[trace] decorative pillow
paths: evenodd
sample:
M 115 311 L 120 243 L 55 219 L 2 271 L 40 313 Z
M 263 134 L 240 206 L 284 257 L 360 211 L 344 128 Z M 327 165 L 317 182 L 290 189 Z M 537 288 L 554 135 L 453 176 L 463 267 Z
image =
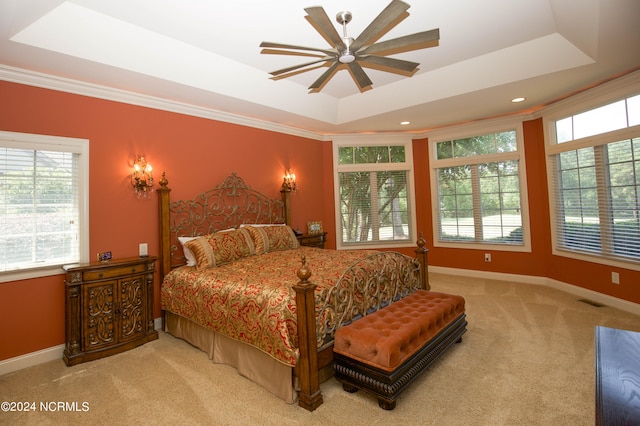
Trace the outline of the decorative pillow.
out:
M 187 242 L 195 239 L 200 237 L 178 237 L 178 239 L 183 249 L 183 252 L 188 266 L 196 266 L 196 259 L 194 253 L 188 248 L 185 245 Z
M 246 229 L 239 229 L 207 235 L 187 242 L 184 245 L 194 253 L 198 270 L 219 266 L 241 258 L 247 257 L 255 254 L 255 247 L 252 238 Z
M 292 229 L 288 226 L 275 225 L 273 226 L 267 226 L 259 227 L 249 226 L 240 229 L 247 229 L 255 245 L 255 254 L 261 254 L 276 251 L 297 248 L 299 247 L 299 243 Z
M 281 224 L 242 224 L 241 223 L 240 228 L 252 226 L 255 227 L 260 227 L 279 226 L 285 226 L 287 225 L 283 223 Z
M 228 228 L 226 229 L 215 231 L 216 233 L 221 232 L 227 232 L 236 230 L 236 228 Z

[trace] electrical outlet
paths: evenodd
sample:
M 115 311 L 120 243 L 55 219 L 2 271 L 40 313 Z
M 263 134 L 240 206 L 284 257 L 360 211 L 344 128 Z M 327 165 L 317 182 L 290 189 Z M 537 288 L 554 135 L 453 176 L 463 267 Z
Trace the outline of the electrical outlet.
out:
M 614 284 L 620 284 L 619 272 L 612 272 L 611 275 L 611 282 Z
M 139 246 L 139 256 L 142 257 L 147 257 L 148 255 L 148 244 L 146 243 L 140 243 Z
M 487 262 L 491 262 L 491 254 L 489 253 L 485 253 L 484 258 L 486 263 Z

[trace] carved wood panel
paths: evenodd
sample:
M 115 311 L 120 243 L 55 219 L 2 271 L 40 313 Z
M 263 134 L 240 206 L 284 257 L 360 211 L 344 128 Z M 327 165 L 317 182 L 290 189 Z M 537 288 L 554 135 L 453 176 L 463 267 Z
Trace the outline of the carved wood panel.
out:
M 86 310 L 86 319 L 85 338 L 86 346 L 85 350 L 89 350 L 112 344 L 115 340 L 114 331 L 114 290 L 118 282 L 114 280 L 103 283 L 84 286 L 84 294 Z
M 127 279 L 120 280 L 120 340 L 122 341 L 135 338 L 144 333 L 145 319 L 143 302 L 144 298 L 144 274 Z

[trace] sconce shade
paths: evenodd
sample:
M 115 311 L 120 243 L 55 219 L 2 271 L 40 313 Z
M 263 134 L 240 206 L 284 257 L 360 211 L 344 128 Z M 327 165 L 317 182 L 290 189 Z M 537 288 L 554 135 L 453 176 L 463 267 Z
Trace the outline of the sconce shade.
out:
M 144 198 L 149 197 L 151 192 L 153 192 L 153 184 L 152 165 L 145 160 L 144 156 L 141 156 L 134 162 L 133 171 L 131 178 L 131 182 L 138 197 L 139 198 L 143 197 Z

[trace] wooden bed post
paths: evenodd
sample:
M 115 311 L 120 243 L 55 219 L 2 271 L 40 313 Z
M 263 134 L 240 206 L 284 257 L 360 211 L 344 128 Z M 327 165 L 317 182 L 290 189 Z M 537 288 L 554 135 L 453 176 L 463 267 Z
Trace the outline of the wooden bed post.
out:
M 289 226 L 291 226 L 291 217 L 290 198 L 291 190 L 286 189 L 283 184 L 283 186 L 281 190 L 280 189 L 281 195 L 281 197 L 284 204 L 284 208 L 285 224 Z
M 425 290 L 430 290 L 430 287 L 428 273 L 428 264 L 427 259 L 429 250 L 425 247 L 426 245 L 426 241 L 423 237 L 423 233 L 419 232 L 419 237 L 417 241 L 417 248 L 413 251 L 416 253 L 416 257 L 420 263 L 421 283 L 421 288 Z
M 170 272 L 171 264 L 170 217 L 169 211 L 170 199 L 170 193 L 171 189 L 167 186 L 168 182 L 163 171 L 161 180 L 159 181 L 160 187 L 157 191 L 159 195 L 159 213 L 160 235 L 160 282 L 161 284 L 165 276 Z
M 306 258 L 302 255 L 302 266 L 297 272 L 300 281 L 292 287 L 296 293 L 297 321 L 300 354 L 297 367 L 299 373 L 300 387 L 298 398 L 300 406 L 311 412 L 323 403 L 322 395 L 320 390 L 317 354 L 315 307 L 315 296 L 314 292 L 316 285 L 308 282 L 311 272 L 306 265 Z

